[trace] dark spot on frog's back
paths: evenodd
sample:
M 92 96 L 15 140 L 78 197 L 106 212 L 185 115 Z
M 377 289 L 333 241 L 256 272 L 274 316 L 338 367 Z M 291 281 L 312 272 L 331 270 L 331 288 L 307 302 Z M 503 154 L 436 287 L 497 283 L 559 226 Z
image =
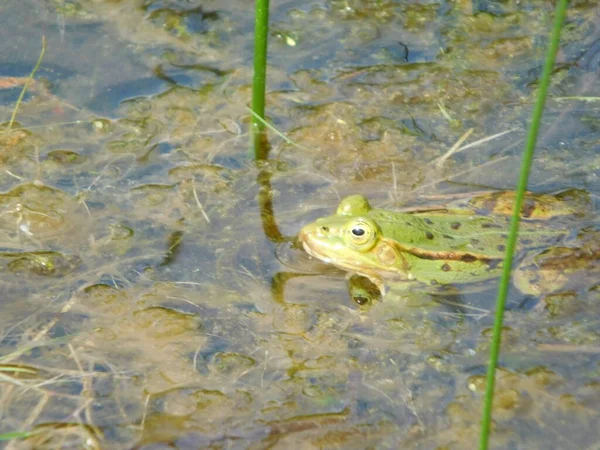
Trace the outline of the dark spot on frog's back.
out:
M 454 222 L 451 224 L 451 228 L 454 230 L 458 230 L 461 226 L 461 223 L 459 222 Z
M 497 249 L 500 251 L 505 251 L 506 248 L 504 244 L 499 244 L 498 246 L 497 244 Z
M 466 253 L 460 257 L 460 260 L 464 262 L 472 262 L 478 260 L 476 259 L 478 258 L 473 255 Z
M 447 272 L 452 270 L 450 265 L 447 263 L 446 263 L 442 265 L 441 268 L 442 271 Z
M 426 219 L 425 217 L 424 222 L 429 225 L 433 225 L 433 221 L 427 218 Z
M 434 237 L 433 233 L 429 232 L 426 232 L 426 238 L 430 240 L 434 239 Z
M 522 209 L 522 216 L 525 218 L 529 218 L 535 210 L 536 206 L 534 201 L 530 199 L 525 199 Z
M 530 245 L 534 242 L 530 239 L 522 239 L 521 242 L 524 245 Z

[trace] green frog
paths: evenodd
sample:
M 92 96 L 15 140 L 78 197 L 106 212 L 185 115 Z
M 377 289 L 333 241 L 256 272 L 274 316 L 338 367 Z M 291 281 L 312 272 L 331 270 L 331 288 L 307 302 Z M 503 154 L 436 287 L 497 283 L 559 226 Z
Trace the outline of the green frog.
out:
M 356 275 L 368 278 L 383 295 L 389 286 L 408 285 L 419 282 L 436 291 L 453 286 L 480 282 L 498 277 L 501 273 L 514 195 L 513 191 L 474 196 L 468 201 L 445 207 L 402 212 L 373 208 L 364 196 L 354 195 L 343 199 L 334 215 L 322 218 L 302 228 L 298 237 L 307 253 L 313 257 L 336 266 L 352 275 L 351 280 L 357 281 Z M 566 197 L 543 194 L 528 194 L 523 209 L 517 251 L 517 255 L 555 248 L 558 243 L 564 241 L 568 232 L 563 228 L 551 227 L 547 219 L 580 214 Z M 526 283 L 530 273 L 538 268 L 540 263 L 527 258 L 527 268 L 520 270 L 516 286 L 526 294 L 537 291 Z M 370 287 L 363 284 L 357 287 L 358 295 L 351 295 L 357 301 L 371 296 Z M 582 196 L 574 195 L 580 201 Z M 597 253 L 592 258 L 598 260 Z

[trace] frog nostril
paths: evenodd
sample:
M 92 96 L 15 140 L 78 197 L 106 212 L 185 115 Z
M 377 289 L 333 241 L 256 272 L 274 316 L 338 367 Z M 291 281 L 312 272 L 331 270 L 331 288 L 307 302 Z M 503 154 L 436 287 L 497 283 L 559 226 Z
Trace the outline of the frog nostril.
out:
M 321 231 L 325 232 L 329 232 L 329 227 L 325 226 L 322 226 L 321 229 Z

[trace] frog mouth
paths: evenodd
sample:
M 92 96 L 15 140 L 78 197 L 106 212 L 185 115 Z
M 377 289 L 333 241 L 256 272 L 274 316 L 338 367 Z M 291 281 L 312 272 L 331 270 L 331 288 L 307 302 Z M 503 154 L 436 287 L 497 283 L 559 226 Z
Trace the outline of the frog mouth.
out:
M 311 245 L 311 232 L 306 232 L 304 229 L 299 232 L 298 239 L 302 244 L 302 247 L 309 256 L 322 260 L 328 263 L 331 263 L 331 259 L 319 253 L 315 248 L 316 246 Z
M 301 235 L 303 247 L 307 254 L 312 257 L 343 270 L 361 274 L 369 277 L 374 275 L 359 263 L 353 264 L 345 261 L 340 258 L 336 258 L 319 251 L 318 246 L 312 245 L 311 247 L 310 234 Z
M 320 260 L 324 262 L 329 264 L 333 264 L 333 259 L 320 253 L 310 246 L 306 239 L 306 236 L 303 236 L 302 244 L 305 251 L 312 257 Z
M 354 270 L 354 267 L 344 264 L 341 258 L 337 258 L 334 251 L 323 250 L 318 237 L 311 232 L 302 230 L 299 235 L 299 239 L 302 243 L 304 249 L 308 255 L 321 261 L 328 264 L 331 264 L 339 268 L 346 270 Z

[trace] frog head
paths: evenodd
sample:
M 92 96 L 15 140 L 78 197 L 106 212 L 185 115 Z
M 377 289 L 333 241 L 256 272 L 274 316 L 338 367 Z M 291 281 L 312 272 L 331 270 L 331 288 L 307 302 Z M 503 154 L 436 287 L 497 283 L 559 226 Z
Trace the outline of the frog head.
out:
M 346 271 L 360 274 L 375 280 L 401 276 L 404 272 L 400 270 L 402 259 L 401 253 L 385 238 L 379 225 L 368 214 L 371 208 L 366 198 L 359 195 L 355 195 L 345 198 L 339 205 L 335 215 L 325 217 L 303 227 L 299 234 L 299 239 L 302 243 L 304 248 L 311 256 L 336 266 Z

